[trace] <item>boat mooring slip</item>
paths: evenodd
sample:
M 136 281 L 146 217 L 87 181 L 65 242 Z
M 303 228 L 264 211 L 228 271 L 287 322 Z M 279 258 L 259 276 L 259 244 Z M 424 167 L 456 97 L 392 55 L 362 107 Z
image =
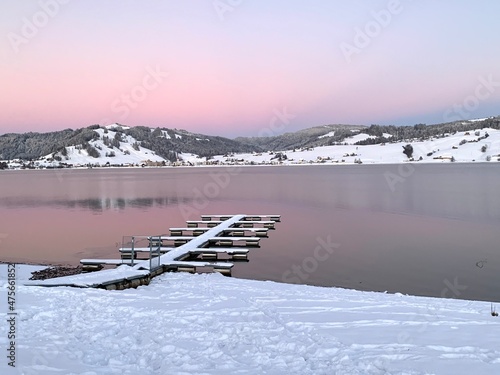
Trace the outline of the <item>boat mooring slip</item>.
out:
M 119 251 L 121 259 L 82 259 L 80 262 L 85 273 L 37 281 L 26 281 L 23 285 L 42 286 L 65 286 L 102 288 L 111 290 L 131 288 L 149 284 L 150 279 L 165 272 L 199 272 L 207 270 L 230 276 L 234 262 L 247 261 L 249 250 L 260 247 L 260 239 L 268 237 L 269 230 L 275 229 L 275 223 L 281 221 L 281 215 L 202 215 L 200 221 L 186 221 L 187 227 L 170 228 L 170 235 L 142 236 L 126 236 Z M 119 266 L 111 269 L 103 269 L 105 266 Z

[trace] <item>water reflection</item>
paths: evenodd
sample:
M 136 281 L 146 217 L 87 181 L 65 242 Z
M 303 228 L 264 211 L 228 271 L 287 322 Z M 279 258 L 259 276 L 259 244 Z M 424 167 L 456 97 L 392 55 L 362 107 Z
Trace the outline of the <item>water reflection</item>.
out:
M 444 281 L 459 278 L 460 285 L 468 285 L 459 298 L 500 300 L 497 286 L 500 282 L 500 255 L 498 244 L 498 222 L 500 218 L 500 201 L 497 197 L 500 186 L 500 176 L 497 165 L 475 165 L 469 168 L 457 165 L 417 166 L 414 173 L 392 189 L 388 185 L 383 173 L 398 171 L 396 166 L 362 166 L 344 167 L 267 167 L 245 168 L 213 192 L 206 186 L 215 186 L 214 174 L 225 173 L 223 169 L 196 169 L 117 171 L 75 171 L 60 178 L 46 171 L 32 171 L 0 174 L 0 215 L 2 219 L 0 253 L 3 260 L 36 261 L 77 264 L 81 258 L 115 258 L 118 245 L 124 235 L 145 235 L 168 233 L 168 228 L 182 226 L 187 219 L 199 219 L 200 214 L 260 213 L 281 214 L 283 219 L 276 231 L 263 245 L 263 249 L 251 253 L 251 262 L 242 266 L 236 264 L 233 276 L 283 281 L 283 274 L 308 260 L 314 253 L 318 238 L 330 238 L 341 245 L 330 258 L 317 264 L 304 282 L 308 284 L 391 291 L 438 296 L 445 286 Z
M 210 202 L 232 201 L 237 202 L 266 202 L 336 209 L 391 213 L 397 213 L 497 223 L 500 219 L 500 201 L 497 197 L 500 184 L 500 176 L 495 165 L 476 165 L 472 166 L 454 165 L 418 165 L 412 175 L 405 178 L 392 187 L 387 184 L 386 173 L 397 173 L 397 166 L 389 165 L 335 166 L 302 167 L 259 167 L 242 169 L 239 173 L 228 177 L 227 183 L 217 184 L 218 179 L 213 177 L 225 173 L 224 168 L 161 169 L 129 171 L 77 171 L 59 178 L 46 171 L 34 171 L 4 174 L 0 174 L 0 208 L 45 207 L 83 209 L 98 212 L 131 208 L 145 209 L 183 204 L 195 211 L 202 209 Z
M 182 197 L 154 197 L 146 198 L 92 198 L 69 200 L 58 199 L 50 200 L 43 200 L 35 198 L 0 198 L 0 208 L 12 209 L 25 208 L 42 208 L 81 209 L 98 212 L 102 212 L 106 210 L 124 210 L 127 208 L 134 208 L 145 209 L 155 207 L 160 207 L 173 206 L 181 204 L 190 204 L 193 199 Z

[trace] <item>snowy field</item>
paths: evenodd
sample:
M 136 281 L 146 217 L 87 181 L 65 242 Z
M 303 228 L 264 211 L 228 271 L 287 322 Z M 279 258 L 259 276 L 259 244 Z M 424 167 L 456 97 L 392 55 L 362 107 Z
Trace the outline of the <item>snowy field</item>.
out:
M 5 309 L 7 298 L 6 265 L 0 268 L 0 297 L 2 309 L 0 313 L 0 346 L 4 354 L 0 359 L 0 374 L 300 374 L 500 374 L 500 318 L 491 316 L 489 303 L 472 301 L 418 297 L 237 279 L 214 274 L 195 275 L 178 273 L 164 274 L 154 279 L 151 285 L 123 291 L 109 291 L 94 289 L 29 287 L 19 285 L 29 276 L 18 268 L 16 345 L 16 369 L 8 368 L 6 355 L 8 323 Z
M 452 157 L 455 162 L 498 162 L 500 158 L 500 130 L 486 128 L 479 130 L 480 136 L 475 136 L 475 131 L 461 132 L 442 138 L 436 138 L 425 141 L 418 141 L 356 146 L 354 142 L 370 138 L 367 134 L 358 134 L 346 140 L 347 145 L 324 146 L 308 150 L 285 151 L 281 152 L 288 158 L 281 163 L 287 165 L 318 163 L 339 165 L 344 164 L 353 164 L 358 159 L 364 164 L 395 164 L 408 162 L 407 156 L 403 154 L 403 146 L 410 143 L 414 150 L 413 155 L 414 163 L 449 163 Z M 272 162 L 276 154 L 264 152 L 259 154 L 235 154 L 233 158 L 258 164 Z M 228 158 L 222 156 L 215 156 L 214 160 L 225 163 Z M 488 133 L 488 138 L 477 141 L 479 137 L 484 135 Z M 195 163 L 195 159 L 186 157 L 190 162 Z M 481 150 L 485 145 L 485 152 Z

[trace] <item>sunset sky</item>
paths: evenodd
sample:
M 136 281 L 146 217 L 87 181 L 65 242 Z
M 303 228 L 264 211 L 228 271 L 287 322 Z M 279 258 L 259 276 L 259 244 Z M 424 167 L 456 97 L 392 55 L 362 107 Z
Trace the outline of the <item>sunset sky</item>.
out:
M 162 126 L 231 137 L 242 135 L 276 134 L 324 124 L 382 124 L 411 125 L 500 115 L 500 2 L 488 0 L 341 0 L 124 0 L 120 1 L 74 0 L 48 0 L 32 1 L 2 0 L 0 6 L 0 133 L 73 129 L 98 123 L 104 125 L 116 122 L 128 125 Z

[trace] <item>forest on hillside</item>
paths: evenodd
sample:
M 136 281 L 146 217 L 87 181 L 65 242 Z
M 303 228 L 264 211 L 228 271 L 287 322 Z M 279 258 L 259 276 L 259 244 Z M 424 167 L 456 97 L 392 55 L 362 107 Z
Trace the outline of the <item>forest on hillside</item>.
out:
M 117 126 L 113 128 L 114 138 L 106 141 L 111 149 L 120 147 L 120 143 L 130 136 L 135 139 L 134 147 L 141 146 L 151 150 L 168 160 L 175 160 L 178 153 L 190 153 L 209 158 L 215 155 L 224 155 L 232 153 L 271 151 L 280 151 L 331 145 L 344 145 L 347 138 L 361 132 L 373 136 L 355 144 L 362 145 L 404 141 L 409 142 L 421 141 L 445 136 L 456 132 L 487 128 L 500 129 L 500 117 L 492 117 L 484 120 L 468 121 L 459 121 L 434 125 L 418 124 L 411 126 L 377 125 L 366 126 L 356 125 L 325 125 L 269 137 L 239 137 L 235 139 L 191 133 L 185 130 L 139 126 L 130 128 Z M 97 124 L 84 128 L 42 133 L 31 132 L 21 134 L 11 133 L 0 135 L 0 160 L 11 160 L 16 159 L 33 160 L 43 156 L 59 152 L 64 155 L 68 146 L 75 146 L 87 150 L 89 155 L 97 157 L 99 154 L 90 143 L 100 137 L 96 129 L 103 128 Z

